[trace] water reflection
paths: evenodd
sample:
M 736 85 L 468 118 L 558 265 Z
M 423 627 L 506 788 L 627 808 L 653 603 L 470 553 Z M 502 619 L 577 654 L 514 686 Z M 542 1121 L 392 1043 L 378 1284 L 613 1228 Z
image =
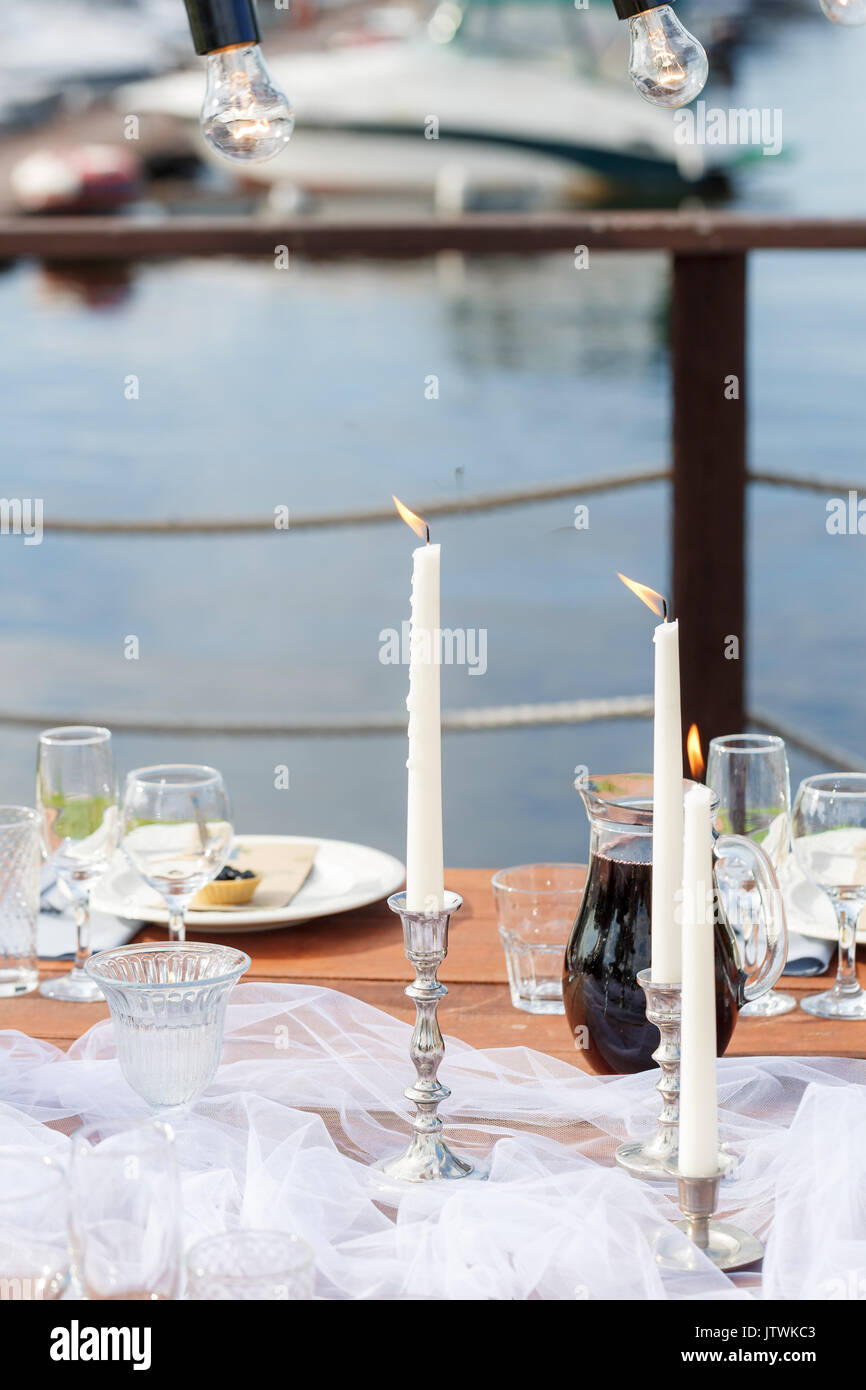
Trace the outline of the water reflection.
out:
M 117 263 L 103 264 L 64 262 L 57 262 L 40 268 L 36 294 L 41 304 L 59 303 L 94 311 L 119 309 L 128 302 L 133 291 L 134 277 L 132 267 Z
M 670 400 L 665 356 L 668 274 L 663 258 L 593 255 L 584 271 L 567 255 L 531 260 L 451 257 L 394 267 L 296 262 L 287 277 L 250 262 L 195 262 L 133 268 L 21 267 L 0 276 L 0 407 L 4 416 L 4 495 L 41 498 L 50 517 L 266 515 L 281 503 L 297 513 L 378 505 L 396 490 L 410 502 L 666 465 Z M 0 537 L 0 585 L 15 600 L 4 607 L 0 710 L 110 721 L 112 710 L 189 719 L 297 720 L 403 711 L 405 671 L 380 664 L 378 633 L 408 617 L 409 548 L 398 527 L 237 538 L 98 540 L 47 535 L 42 546 L 24 549 L 19 536 Z M 449 708 L 646 692 L 652 681 L 646 626 L 622 601 L 614 570 L 665 576 L 668 491 L 658 486 L 591 500 L 589 529 L 574 531 L 572 500 L 442 523 L 444 606 L 450 624 L 488 630 L 489 666 L 483 681 L 446 670 L 443 696 Z M 823 497 L 781 494 L 754 489 L 750 517 L 750 700 L 856 748 L 861 738 L 859 692 L 866 676 L 859 547 L 826 537 Z M 866 301 L 866 256 L 756 257 L 752 269 L 752 453 L 755 466 L 849 477 L 864 432 L 857 369 Z M 450 861 L 471 863 L 579 855 L 584 822 L 571 787 L 574 765 L 648 766 L 649 726 L 628 724 L 451 737 L 445 742 Z M 244 828 L 361 837 L 400 853 L 406 768 L 402 740 L 164 738 L 129 733 L 117 741 L 124 766 L 182 757 L 223 766 Z M 762 159 L 739 176 L 741 204 L 860 212 L 866 184 L 859 138 L 860 72 L 852 47 L 835 46 L 833 90 L 806 91 L 800 75 L 835 36 L 825 23 L 776 28 L 773 47 L 745 51 L 734 91 L 717 99 L 784 108 L 787 160 Z M 3 730 L 7 801 L 31 798 L 33 733 Z M 290 765 L 292 793 L 274 790 L 275 764 Z M 124 660 L 127 635 L 140 637 L 140 660 Z M 127 375 L 140 377 L 140 399 L 124 398 Z

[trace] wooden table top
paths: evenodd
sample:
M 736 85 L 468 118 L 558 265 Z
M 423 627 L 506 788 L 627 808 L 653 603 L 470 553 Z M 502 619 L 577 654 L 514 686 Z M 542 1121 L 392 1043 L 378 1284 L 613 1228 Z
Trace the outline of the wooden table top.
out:
M 400 924 L 383 901 L 361 910 L 274 932 L 221 934 L 219 940 L 247 951 L 253 962 L 244 980 L 316 983 L 353 995 L 407 1022 L 414 1021 L 414 1006 L 403 993 L 413 974 L 404 955 Z M 442 1031 L 479 1048 L 523 1045 L 550 1054 L 581 1068 L 585 1061 L 572 1045 L 568 1026 L 563 1016 L 533 1016 L 513 1009 L 508 991 L 503 951 L 498 936 L 489 870 L 449 870 L 447 886 L 464 897 L 464 906 L 452 920 L 449 954 L 440 974 L 449 991 L 440 1008 Z M 815 1019 L 799 1009 L 778 1019 L 740 1019 L 728 1050 L 729 1055 L 866 1056 L 866 1022 L 838 1022 Z M 0 1001 L 0 1028 L 20 1030 L 65 1048 L 108 1011 L 104 1004 L 66 1004 L 34 994 Z M 828 987 L 826 979 L 785 977 L 783 988 L 798 995 Z M 147 927 L 137 940 L 164 940 L 164 929 Z M 43 974 L 64 973 L 69 962 L 44 962 Z M 209 939 L 206 932 L 189 931 L 189 940 Z M 866 983 L 866 967 L 859 961 L 860 983 Z

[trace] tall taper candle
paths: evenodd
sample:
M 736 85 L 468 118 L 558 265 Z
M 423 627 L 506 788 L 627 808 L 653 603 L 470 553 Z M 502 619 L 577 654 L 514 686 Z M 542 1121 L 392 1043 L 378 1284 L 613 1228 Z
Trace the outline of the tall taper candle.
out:
M 695 786 L 685 797 L 684 873 L 682 911 L 682 997 L 679 1142 L 678 1168 L 685 1177 L 711 1177 L 719 1170 L 716 1065 L 716 1020 L 711 793 L 707 787 Z
M 654 734 L 653 859 L 651 917 L 651 965 L 653 982 L 671 984 L 681 981 L 681 933 L 678 919 L 677 904 L 683 876 L 683 766 L 678 621 L 660 623 L 655 630 Z
M 440 625 L 440 546 L 427 543 L 413 551 L 412 608 L 408 708 L 409 727 L 406 908 L 415 912 L 442 912 L 444 898 L 439 637 Z

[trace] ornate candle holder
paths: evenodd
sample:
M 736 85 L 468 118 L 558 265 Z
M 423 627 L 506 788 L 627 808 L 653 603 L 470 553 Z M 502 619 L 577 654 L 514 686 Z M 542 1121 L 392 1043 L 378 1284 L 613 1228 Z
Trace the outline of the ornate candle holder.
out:
M 646 1016 L 660 1031 L 660 1044 L 652 1055 L 660 1070 L 660 1077 L 656 1088 L 662 1098 L 656 1134 L 650 1141 L 629 1141 L 619 1146 L 615 1155 L 617 1163 L 634 1176 L 651 1181 L 671 1181 L 670 1165 L 676 1158 L 678 1142 L 680 1062 L 681 984 L 662 984 L 653 982 L 650 970 L 642 970 L 636 977 L 646 997 Z
M 683 1247 L 681 1242 L 671 1243 L 663 1236 L 656 1242 L 656 1262 L 666 1269 L 691 1270 L 697 1266 L 695 1248 L 708 1257 L 720 1270 L 742 1269 L 760 1260 L 764 1253 L 762 1244 L 756 1237 L 732 1224 L 711 1220 L 717 1206 L 720 1181 L 731 1173 L 730 1165 L 721 1165 L 716 1173 L 708 1177 L 689 1177 L 679 1172 L 676 1164 L 670 1164 L 670 1176 L 677 1179 L 679 1204 L 685 1220 L 676 1224 L 689 1238 L 693 1247 Z
M 388 900 L 389 908 L 400 916 L 403 928 L 405 953 L 415 972 L 415 980 L 404 991 L 416 1004 L 416 1020 L 409 1053 L 417 1074 L 415 1083 L 403 1091 L 405 1098 L 415 1104 L 416 1112 L 412 1119 L 413 1137 L 406 1151 L 376 1165 L 389 1179 L 412 1182 L 434 1182 L 487 1177 L 487 1170 L 453 1153 L 441 1137 L 442 1121 L 437 1113 L 439 1104 L 451 1093 L 436 1077 L 444 1052 L 444 1043 L 437 1019 L 438 1003 L 448 993 L 437 977 L 437 972 L 447 954 L 450 917 L 462 906 L 462 897 L 446 891 L 442 911 L 428 914 L 407 911 L 405 893 L 394 894 Z

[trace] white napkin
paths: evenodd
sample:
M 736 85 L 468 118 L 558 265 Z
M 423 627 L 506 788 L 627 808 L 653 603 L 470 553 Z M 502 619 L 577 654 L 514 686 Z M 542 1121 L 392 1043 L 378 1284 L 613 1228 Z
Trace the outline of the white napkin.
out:
M 63 885 L 49 869 L 43 869 L 40 884 L 40 911 L 37 926 L 37 950 L 40 958 L 73 959 L 75 954 L 75 929 L 71 898 Z M 93 951 L 108 949 L 125 944 L 133 938 L 144 923 L 137 921 L 122 920 L 112 915 L 100 912 L 91 912 L 91 946 Z

